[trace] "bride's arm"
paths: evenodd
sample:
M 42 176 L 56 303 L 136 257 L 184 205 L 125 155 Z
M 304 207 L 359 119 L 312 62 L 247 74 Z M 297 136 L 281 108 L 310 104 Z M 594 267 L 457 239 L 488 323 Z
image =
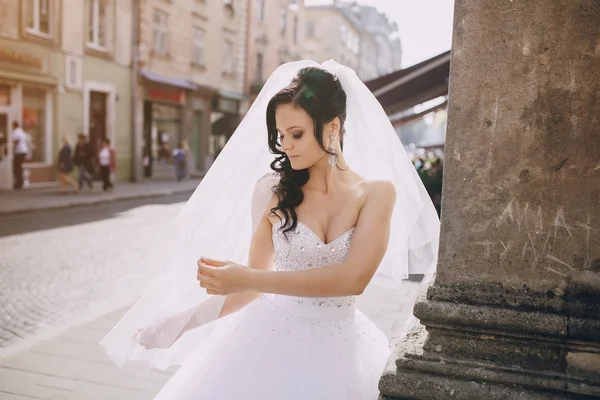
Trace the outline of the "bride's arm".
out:
M 261 219 L 252 239 L 249 252 L 249 257 L 248 266 L 252 269 L 258 271 L 267 271 L 272 268 L 274 252 L 272 238 L 272 225 L 266 214 L 267 210 Z M 221 311 L 219 318 L 229 315 L 239 310 L 260 296 L 262 293 L 258 291 L 243 292 L 228 295 Z
M 251 241 L 248 259 L 248 266 L 252 269 L 259 271 L 266 271 L 272 268 L 274 252 L 272 238 L 272 225 L 268 217 L 271 208 L 275 206 L 274 201 L 277 199 L 273 196 L 263 214 L 259 219 Z M 262 293 L 254 291 L 248 291 L 227 295 L 218 317 L 219 319 L 238 311 L 260 296 Z M 181 334 L 202 325 L 206 322 L 202 316 L 202 305 L 196 307 L 193 317 L 189 321 L 184 328 Z
M 391 217 L 395 202 L 396 193 L 393 185 L 388 182 L 376 182 L 372 186 L 363 208 L 360 213 L 347 258 L 344 262 L 300 271 L 258 271 L 249 275 L 249 287 L 260 292 L 305 297 L 330 297 L 354 295 L 361 294 L 371 280 L 386 252 L 388 245 L 391 223 Z
M 214 296 L 197 305 L 163 319 L 159 323 L 138 330 L 139 337 L 138 342 L 147 348 L 168 348 L 185 333 L 215 320 L 236 312 L 261 295 L 257 292 L 246 291 L 232 294 L 226 296 L 224 303 L 220 303 L 221 299 Z M 257 218 L 257 227 L 254 231 L 249 251 L 249 268 L 258 271 L 265 271 L 272 267 L 274 253 L 271 232 L 272 227 L 266 213 L 272 208 L 271 204 L 261 218 Z M 215 313 L 219 312 L 218 317 Z
M 213 276 L 203 280 L 211 292 L 224 292 L 251 291 L 305 297 L 335 297 L 361 294 L 375 273 L 387 249 L 391 224 L 391 217 L 395 202 L 396 194 L 394 186 L 388 182 L 374 182 L 359 217 L 347 258 L 344 262 L 300 271 L 269 271 L 231 267 L 215 268 L 201 265 L 199 269 Z

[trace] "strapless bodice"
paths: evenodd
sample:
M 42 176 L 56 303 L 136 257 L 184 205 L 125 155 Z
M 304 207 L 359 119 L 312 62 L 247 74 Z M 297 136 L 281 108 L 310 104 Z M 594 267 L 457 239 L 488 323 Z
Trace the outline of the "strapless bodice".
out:
M 309 227 L 298 221 L 296 229 L 287 233 L 287 238 L 280 229 L 282 222 L 274 224 L 272 233 L 275 255 L 274 262 L 276 271 L 294 271 L 310 269 L 343 262 L 347 257 L 354 228 L 347 231 L 328 243 L 324 243 Z M 300 304 L 305 303 L 317 306 L 330 307 L 348 307 L 354 305 L 354 296 L 321 298 L 290 297 Z

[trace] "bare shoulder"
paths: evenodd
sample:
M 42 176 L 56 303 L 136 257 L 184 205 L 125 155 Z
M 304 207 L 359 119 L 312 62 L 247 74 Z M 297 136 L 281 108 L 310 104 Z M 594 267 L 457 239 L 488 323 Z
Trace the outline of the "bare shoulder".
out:
M 383 180 L 364 180 L 363 183 L 365 189 L 366 195 L 366 200 L 365 205 L 374 203 L 379 205 L 383 205 L 394 204 L 396 199 L 396 189 L 394 185 L 391 181 Z
M 396 188 L 392 182 L 383 180 L 364 180 L 361 184 L 364 186 L 365 198 L 363 206 L 358 216 L 356 238 L 364 240 L 367 243 L 373 243 L 373 239 L 380 239 L 386 237 L 386 239 L 382 239 L 387 243 L 387 236 L 389 233 L 390 225 L 396 199 Z

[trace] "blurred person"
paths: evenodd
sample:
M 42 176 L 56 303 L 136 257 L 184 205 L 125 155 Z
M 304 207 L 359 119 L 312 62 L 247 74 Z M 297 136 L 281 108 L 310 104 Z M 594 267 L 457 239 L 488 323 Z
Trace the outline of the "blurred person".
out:
M 433 203 L 439 216 L 441 216 L 442 195 L 443 181 L 443 162 L 442 158 L 438 157 L 432 163 L 431 172 L 432 180 L 430 188 L 428 188 L 429 193 Z
M 144 177 L 148 177 L 147 178 L 152 176 L 152 160 L 151 158 L 152 156 L 147 147 L 147 145 L 144 145 L 142 149 L 142 163 L 144 170 Z
M 183 180 L 187 175 L 187 153 L 182 142 L 179 142 L 176 149 L 173 152 L 173 161 L 175 168 L 177 181 Z
M 101 148 L 98 154 L 98 157 L 100 169 L 100 173 L 102 181 L 103 187 L 102 185 L 103 191 L 112 190 L 113 188 L 113 184 L 111 180 L 111 176 L 114 172 L 116 168 L 116 155 L 114 149 L 110 145 L 110 141 L 107 137 L 101 140 Z
M 62 146 L 59 152 L 58 161 L 59 178 L 61 186 L 61 193 L 66 194 L 67 185 L 73 186 L 75 193 L 79 193 L 79 189 L 75 181 L 71 177 L 70 175 L 73 170 L 72 151 L 70 143 L 68 136 L 64 135 L 62 138 Z
M 84 183 L 87 183 L 89 190 L 93 190 L 92 176 L 94 172 L 94 163 L 95 155 L 91 145 L 83 133 L 79 133 L 77 143 L 75 147 L 73 159 L 73 164 L 77 167 L 78 173 L 78 182 L 79 190 L 83 189 Z
M 26 132 L 22 129 L 17 121 L 13 121 L 12 126 L 11 139 L 13 143 L 13 165 L 14 189 L 18 190 L 23 188 L 24 181 L 23 178 L 23 164 L 30 150 L 29 145 L 29 138 Z
M 171 153 L 169 143 L 169 133 L 162 131 L 159 134 L 159 147 L 157 151 L 157 162 L 170 163 L 171 161 Z

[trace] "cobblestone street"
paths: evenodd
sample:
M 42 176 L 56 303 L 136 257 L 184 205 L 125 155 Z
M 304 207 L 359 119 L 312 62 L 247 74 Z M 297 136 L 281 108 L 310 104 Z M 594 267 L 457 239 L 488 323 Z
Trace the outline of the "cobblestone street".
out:
M 161 266 L 160 260 L 165 236 L 164 228 L 176 215 L 190 194 L 151 200 L 139 200 L 70 209 L 4 216 L 0 218 L 0 286 L 0 356 L 24 346 L 37 336 L 48 336 L 58 329 L 90 320 L 131 304 L 147 286 L 150 280 Z M 10 232 L 20 232 L 11 236 Z

